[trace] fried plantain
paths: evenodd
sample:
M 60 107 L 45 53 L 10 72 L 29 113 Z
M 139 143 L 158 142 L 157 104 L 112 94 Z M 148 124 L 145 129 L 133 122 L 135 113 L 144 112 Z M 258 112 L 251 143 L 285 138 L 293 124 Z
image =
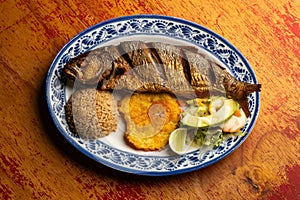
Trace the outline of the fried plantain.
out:
M 123 115 L 126 122 L 126 126 L 125 139 L 133 148 L 141 150 L 148 151 L 160 150 L 167 145 L 169 136 L 172 131 L 177 127 L 180 117 L 181 110 L 178 103 L 170 94 L 162 93 L 158 94 L 142 93 L 136 93 L 131 96 L 128 96 L 122 99 L 120 107 L 120 111 Z

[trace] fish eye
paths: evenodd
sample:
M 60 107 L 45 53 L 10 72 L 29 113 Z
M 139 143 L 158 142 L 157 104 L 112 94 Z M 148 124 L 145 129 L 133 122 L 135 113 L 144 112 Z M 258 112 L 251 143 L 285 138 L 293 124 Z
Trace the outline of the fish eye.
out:
M 233 81 L 231 86 L 235 89 L 237 85 L 237 84 L 234 80 L 234 83 Z

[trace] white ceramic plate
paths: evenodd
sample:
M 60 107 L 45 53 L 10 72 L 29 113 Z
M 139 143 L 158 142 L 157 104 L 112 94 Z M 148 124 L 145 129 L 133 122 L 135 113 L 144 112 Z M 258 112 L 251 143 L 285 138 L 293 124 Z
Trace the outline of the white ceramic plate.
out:
M 211 55 L 223 65 L 234 76 L 240 80 L 251 83 L 257 83 L 255 75 L 251 67 L 241 53 L 231 44 L 223 38 L 215 33 L 197 24 L 181 19 L 166 16 L 152 15 L 137 15 L 118 18 L 103 22 L 89 28 L 79 34 L 67 43 L 56 56 L 48 72 L 46 83 L 46 97 L 50 114 L 57 128 L 65 138 L 69 142 L 76 148 L 87 156 L 102 164 L 118 170 L 130 173 L 153 176 L 161 176 L 184 173 L 205 167 L 218 161 L 231 153 L 240 146 L 250 133 L 255 123 L 258 116 L 260 98 L 259 93 L 253 93 L 249 95 L 248 100 L 251 114 L 243 130 L 246 134 L 243 136 L 235 136 L 224 141 L 217 148 L 196 150 L 180 156 L 173 153 L 168 146 L 164 150 L 157 152 L 146 152 L 134 150 L 124 143 L 122 131 L 125 125 L 119 124 L 117 132 L 111 134 L 107 137 L 102 138 L 95 141 L 85 141 L 71 133 L 66 122 L 64 106 L 71 93 L 71 89 L 66 86 L 61 80 L 61 71 L 65 63 L 72 58 L 96 47 L 114 44 L 127 40 L 162 41 L 174 44 L 179 44 L 193 46 Z

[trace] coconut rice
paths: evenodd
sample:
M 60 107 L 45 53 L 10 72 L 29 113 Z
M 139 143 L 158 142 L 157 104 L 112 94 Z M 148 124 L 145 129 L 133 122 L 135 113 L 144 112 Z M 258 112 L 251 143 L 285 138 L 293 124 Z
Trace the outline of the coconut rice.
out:
M 70 131 L 84 139 L 96 139 L 107 135 L 112 132 L 116 131 L 117 127 L 118 117 L 117 107 L 117 103 L 112 93 L 104 91 L 99 91 L 95 89 L 82 89 L 73 93 L 67 103 L 66 108 L 66 116 L 67 122 L 69 126 Z

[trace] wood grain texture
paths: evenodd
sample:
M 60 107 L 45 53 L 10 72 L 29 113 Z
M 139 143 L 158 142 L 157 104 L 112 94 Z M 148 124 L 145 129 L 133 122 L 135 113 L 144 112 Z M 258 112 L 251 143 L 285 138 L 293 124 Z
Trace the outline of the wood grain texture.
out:
M 0 7 L 0 169 L 0 199 L 201 199 L 300 199 L 300 179 L 299 175 L 300 165 L 300 100 L 300 1 L 277 0 L 235 1 L 170 0 L 162 1 L 148 0 L 100 1 L 88 0 L 84 1 L 10 0 L 0 0 Z M 211 166 L 190 173 L 168 177 L 142 177 L 114 171 L 91 160 L 82 155 L 64 140 L 53 124 L 47 110 L 45 99 L 45 78 L 50 65 L 58 51 L 74 36 L 90 26 L 105 20 L 125 15 L 148 14 L 168 15 L 183 18 L 205 26 L 219 34 L 236 46 L 249 61 L 262 85 L 260 114 L 254 129 L 243 145 L 232 154 Z

